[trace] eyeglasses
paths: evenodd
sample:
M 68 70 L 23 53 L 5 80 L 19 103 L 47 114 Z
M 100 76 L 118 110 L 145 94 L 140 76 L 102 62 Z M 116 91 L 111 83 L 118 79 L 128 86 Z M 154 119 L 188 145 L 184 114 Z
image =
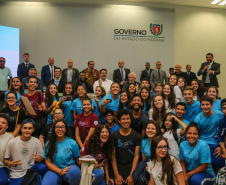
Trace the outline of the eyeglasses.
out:
M 65 126 L 55 126 L 55 129 L 65 129 Z
M 7 100 L 13 99 L 12 100 L 17 99 L 14 97 L 7 97 Z
M 168 147 L 166 146 L 161 147 L 163 146 L 161 146 L 156 148 L 160 151 L 162 151 L 164 148 L 164 150 L 168 150 Z
M 55 115 L 62 115 L 64 113 L 55 113 Z

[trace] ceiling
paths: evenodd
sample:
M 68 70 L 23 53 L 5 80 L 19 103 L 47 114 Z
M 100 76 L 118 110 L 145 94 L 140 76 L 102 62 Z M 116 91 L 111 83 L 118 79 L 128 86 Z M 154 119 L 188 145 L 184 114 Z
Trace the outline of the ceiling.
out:
M 123 5 L 121 4 L 128 5 L 172 5 L 180 5 L 187 6 L 200 7 L 213 8 L 226 9 L 226 5 L 221 6 L 217 5 L 215 5 L 209 4 L 214 0 L 0 0 L 0 2 L 14 2 L 18 1 L 23 2 L 41 2 L 54 3 L 73 4 L 118 4 Z M 224 0 L 220 0 L 222 1 Z

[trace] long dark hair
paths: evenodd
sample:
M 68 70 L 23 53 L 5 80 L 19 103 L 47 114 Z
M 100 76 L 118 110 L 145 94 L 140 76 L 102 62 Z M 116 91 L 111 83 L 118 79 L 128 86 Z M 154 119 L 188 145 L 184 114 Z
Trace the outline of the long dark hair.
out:
M 71 94 L 72 98 L 71 102 L 72 101 L 75 99 L 76 99 L 75 87 L 73 83 L 69 82 L 67 82 L 64 87 L 63 92 L 63 96 L 66 96 L 66 92 L 65 91 L 66 85 L 70 84 L 72 87 L 72 93 Z
M 97 86 L 95 90 L 94 91 L 99 87 L 101 90 L 102 91 L 101 98 L 103 98 L 106 94 L 105 88 L 101 86 Z
M 52 130 L 50 136 L 49 141 L 46 148 L 45 147 L 45 152 L 47 152 L 46 154 L 46 158 L 49 158 L 52 162 L 53 160 L 54 159 L 57 152 L 56 145 L 57 137 L 55 131 L 55 127 L 58 122 L 63 122 L 65 126 L 66 131 L 64 136 L 66 137 L 70 137 L 70 133 L 69 128 L 67 125 L 67 122 L 65 120 L 61 119 L 56 121 L 55 121 L 52 127 Z
M 164 182 L 165 176 L 166 174 L 166 184 L 171 185 L 175 185 L 176 176 L 174 172 L 174 161 L 177 160 L 174 156 L 174 160 L 171 160 L 171 158 L 167 151 L 166 156 L 162 158 L 162 173 L 161 182 Z M 167 140 L 167 139 L 162 136 L 157 136 L 152 140 L 151 147 L 151 155 L 150 160 L 154 162 L 154 166 L 157 160 L 156 153 L 158 143 L 163 140 L 167 143 L 167 148 L 169 148 L 169 146 Z
M 48 87 L 47 88 L 45 95 L 46 101 L 47 102 L 47 106 L 51 106 L 54 100 L 54 98 L 50 92 L 50 87 L 51 85 L 55 85 L 55 86 L 57 90 L 57 86 L 53 83 L 50 83 Z M 57 92 L 55 96 L 55 97 L 57 100 L 58 101 L 59 97 L 58 99 L 58 94 Z M 56 91 L 58 92 L 58 90 Z
M 16 78 L 19 79 L 19 80 L 22 84 L 20 87 L 19 92 L 21 96 L 24 95 L 24 89 L 23 85 L 22 80 L 20 77 L 14 77 L 12 80 Z M 14 86 L 13 88 L 13 84 L 10 89 L 10 91 L 15 91 Z
M 155 121 L 153 120 L 149 120 L 147 124 L 146 123 L 145 132 L 145 136 L 143 137 L 148 138 L 146 134 L 146 130 L 149 124 L 153 124 L 156 128 L 156 136 L 154 137 L 161 135 L 162 135 L 161 129 L 159 124 Z
M 205 87 L 203 86 L 199 80 L 195 79 L 193 79 L 192 81 L 191 79 L 191 84 L 194 80 L 195 81 L 198 83 L 197 96 L 201 99 L 204 95 L 205 91 Z
M 177 130 L 179 128 L 179 124 L 176 122 L 174 118 L 172 118 L 172 131 L 175 130 Z M 175 114 L 171 113 L 173 112 L 168 112 L 165 116 L 163 120 L 162 129 L 164 129 L 166 132 L 165 122 L 167 117 Z
M 131 108 L 130 107 L 131 100 L 131 96 L 129 92 L 127 91 L 122 91 L 121 94 L 124 93 L 128 94 L 127 95 L 128 99 L 125 106 L 126 106 L 127 109 Z M 122 102 L 121 103 L 121 99 L 120 98 L 119 105 L 119 110 L 124 109 L 124 106 Z
M 166 114 L 165 102 L 164 101 L 163 97 L 160 95 L 156 95 L 153 100 L 153 116 L 152 114 L 153 120 L 154 120 L 158 122 L 159 123 L 161 123 Z M 161 111 L 160 113 L 156 107 L 155 107 L 154 103 L 154 99 L 157 97 L 159 97 L 157 96 L 161 97 L 161 98 L 163 102 L 163 106 L 161 110 Z M 159 113 L 161 115 L 161 119 L 160 120 Z
M 94 133 L 90 138 L 89 141 L 88 150 L 88 154 L 94 156 L 98 155 L 101 150 L 101 148 L 100 143 L 101 145 L 100 135 L 103 128 L 106 128 L 108 130 L 109 134 L 109 138 L 106 143 L 105 142 L 102 148 L 102 151 L 104 155 L 107 159 L 110 159 L 112 155 L 113 151 L 114 143 L 113 145 L 113 140 L 111 136 L 111 132 L 108 126 L 104 124 L 103 124 L 96 128 L 96 129 Z
M 176 97 L 174 91 L 173 86 L 168 83 L 166 83 L 163 88 L 167 85 L 171 88 L 170 89 L 171 92 L 168 97 L 169 107 L 170 109 L 174 109 L 175 107 L 175 103 Z M 166 94 L 162 93 L 163 98 L 165 99 L 165 95 Z
M 142 87 L 140 91 L 140 96 L 143 103 L 143 106 L 141 107 L 143 110 L 144 106 L 144 102 L 145 103 L 141 95 L 141 93 L 144 89 L 148 91 L 148 97 L 146 101 L 146 109 L 148 112 L 151 107 L 152 99 L 150 95 L 150 89 L 146 87 Z
M 85 92 L 84 97 L 88 97 L 87 94 L 86 88 L 82 85 L 78 85 L 76 89 L 76 96 L 74 97 L 79 98 L 79 95 L 78 97 L 77 91 L 79 87 L 83 87 L 85 90 Z

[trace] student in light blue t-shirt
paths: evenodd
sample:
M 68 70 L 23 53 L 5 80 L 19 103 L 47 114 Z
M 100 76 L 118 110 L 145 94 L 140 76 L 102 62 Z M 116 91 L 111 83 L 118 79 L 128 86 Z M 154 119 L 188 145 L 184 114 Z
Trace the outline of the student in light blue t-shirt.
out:
M 202 112 L 197 115 L 195 119 L 195 122 L 199 124 L 198 125 L 201 131 L 200 134 L 200 140 L 204 141 L 205 142 L 209 145 L 211 154 L 211 163 L 213 167 L 214 172 L 217 173 L 218 169 L 224 165 L 224 160 L 220 159 L 221 155 L 220 151 L 220 147 L 216 141 L 215 139 L 215 135 L 217 131 L 218 125 L 219 120 L 221 119 L 223 115 L 222 112 L 215 110 L 211 110 L 212 106 L 213 106 L 213 102 L 212 98 L 208 97 L 209 96 L 205 96 L 201 98 L 201 104 Z
M 183 122 L 188 126 L 190 122 L 183 118 L 183 117 L 186 112 L 186 104 L 183 102 L 178 102 L 176 105 L 175 110 L 175 114 L 177 117 L 179 119 Z M 179 123 L 179 128 L 183 129 L 182 128 Z
M 112 83 L 111 86 L 111 94 L 106 95 L 99 103 L 101 106 L 100 112 L 103 114 L 105 113 L 106 109 L 110 109 L 110 110 L 118 112 L 119 110 L 119 106 L 120 94 L 119 96 L 120 89 L 120 85 L 117 83 Z
M 208 88 L 207 95 L 213 99 L 213 105 L 212 110 L 217 110 L 222 112 L 221 104 L 221 100 L 219 99 L 217 99 L 218 94 L 219 92 L 217 88 L 218 87 L 212 86 L 211 86 Z
M 142 87 L 140 91 L 140 93 L 141 99 L 143 103 L 142 107 L 142 111 L 146 112 L 148 115 L 149 110 L 151 109 L 152 103 L 152 99 L 151 97 L 149 88 L 145 87 Z
M 77 166 L 78 162 L 78 158 L 80 155 L 80 153 L 78 145 L 75 140 L 71 139 L 69 135 L 69 129 L 65 120 L 57 120 L 53 125 L 53 127 L 51 135 L 49 141 L 45 144 L 44 154 L 43 158 L 45 158 L 45 162 L 48 168 L 48 170 L 45 175 L 42 182 L 42 185 L 56 185 L 60 183 L 61 182 L 66 182 L 70 184 L 79 185 L 81 175 L 79 167 Z
M 211 165 L 211 158 L 210 151 L 209 147 L 207 143 L 199 139 L 200 134 L 200 130 L 197 123 L 193 122 L 192 121 L 186 129 L 186 138 L 187 140 L 182 142 L 180 145 L 180 149 L 179 156 L 182 168 L 183 168 L 184 174 L 184 178 L 187 185 L 189 181 L 189 184 L 194 185 L 200 185 L 203 180 L 207 178 L 215 178 L 215 175 Z
M 185 87 L 183 92 L 184 94 L 185 101 L 182 102 L 186 103 L 186 112 L 183 117 L 189 122 L 195 121 L 194 120 L 197 114 L 199 114 L 201 111 L 200 102 L 199 102 L 195 100 L 193 100 L 194 95 L 194 91 L 192 87 L 188 86 L 186 87 Z
M 114 132 L 119 130 L 120 128 L 120 126 L 114 122 L 114 112 L 112 110 L 108 109 L 107 109 L 104 116 L 105 116 L 106 124 L 107 125 L 109 126 L 111 133 L 115 133 Z

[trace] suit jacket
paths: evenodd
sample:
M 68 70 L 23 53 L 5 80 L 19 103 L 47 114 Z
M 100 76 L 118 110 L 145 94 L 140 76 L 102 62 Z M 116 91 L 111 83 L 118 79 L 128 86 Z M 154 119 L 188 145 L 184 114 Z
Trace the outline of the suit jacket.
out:
M 174 73 L 172 73 L 178 77 L 178 78 L 181 77 L 185 78 L 186 80 L 186 74 L 185 73 L 181 71 L 181 73 L 180 74 Z
M 58 87 L 58 93 L 63 93 L 63 90 L 66 83 L 67 82 L 61 79 L 63 78 L 60 79 L 57 89 Z M 48 85 L 52 83 L 55 84 L 55 83 L 54 79 L 51 80 L 50 79 L 47 83 L 47 87 L 50 86 Z
M 194 72 L 190 72 L 190 75 L 186 74 L 188 73 L 186 71 L 185 73 L 187 84 L 188 85 L 190 86 L 190 84 L 193 79 L 197 79 L 197 77 L 195 73 Z
M 49 67 L 49 65 L 45 65 L 47 66 L 43 66 L 41 72 L 41 78 L 44 86 L 47 86 L 47 83 L 50 79 L 51 81 L 51 73 Z M 56 66 L 53 66 L 54 68 L 53 74 L 55 70 L 55 68 Z
M 149 76 L 146 69 L 142 71 L 141 72 L 140 81 L 144 78 L 148 78 L 150 81 L 151 74 L 153 70 L 154 69 L 150 69 L 150 73 Z
M 114 70 L 113 75 L 113 81 L 120 84 L 122 80 L 122 78 L 121 73 L 119 69 L 115 69 L 117 70 Z M 128 74 L 130 73 L 130 69 L 124 68 L 125 72 L 125 81 L 129 80 L 128 79 Z
M 35 65 L 34 65 L 30 63 L 29 62 L 28 68 L 26 68 L 24 63 L 25 62 L 21 63 L 18 65 L 17 72 L 17 77 L 20 77 L 22 79 L 29 76 L 29 71 L 31 68 L 35 68 Z
M 152 90 L 154 88 L 156 83 L 164 83 L 164 79 L 166 84 L 167 81 L 168 83 L 168 77 L 167 79 L 166 72 L 164 70 L 160 70 L 160 79 L 158 73 L 158 71 L 157 70 L 153 70 L 151 74 L 150 81 Z
M 73 72 L 72 79 L 72 83 L 74 84 L 78 81 L 79 77 L 79 70 L 75 68 L 72 68 Z M 62 72 L 61 79 L 65 81 L 66 83 L 67 81 L 67 74 L 68 68 L 66 68 L 62 70 Z
M 213 61 L 213 62 L 210 69 L 215 72 L 213 73 L 215 74 L 209 74 L 210 82 L 211 86 L 214 86 L 219 87 L 218 80 L 216 75 L 219 75 L 220 73 L 220 64 Z M 203 71 L 205 72 L 202 71 L 207 64 L 207 62 L 203 62 L 205 63 L 202 63 L 200 68 L 198 72 L 197 73 L 198 76 L 202 75 L 202 84 L 205 85 L 206 78 L 207 74 L 207 70 Z

